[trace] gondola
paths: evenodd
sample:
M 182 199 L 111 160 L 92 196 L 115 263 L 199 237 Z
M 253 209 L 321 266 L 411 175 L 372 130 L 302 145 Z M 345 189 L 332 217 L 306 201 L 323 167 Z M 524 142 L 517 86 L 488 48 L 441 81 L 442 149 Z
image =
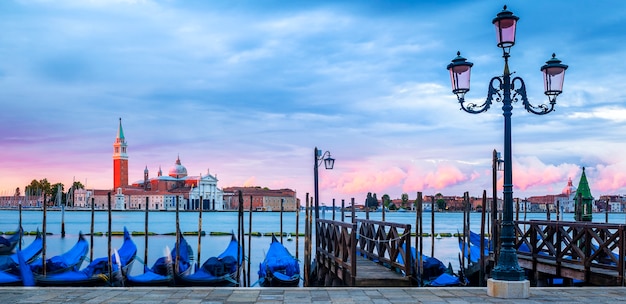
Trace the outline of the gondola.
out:
M 32 273 L 22 254 L 22 252 L 18 250 L 15 254 L 17 258 L 19 267 L 18 266 L 19 272 L 16 274 L 12 274 L 4 271 L 0 271 L 0 286 L 35 286 L 35 281 Z
M 25 261 L 26 264 L 30 264 L 38 258 L 42 251 L 43 247 L 43 242 L 41 234 L 38 230 L 35 240 L 27 247 L 22 249 L 20 253 Z M 10 255 L 4 255 L 0 256 L 0 271 L 15 275 L 19 275 L 19 261 L 17 252 Z
M 258 274 L 259 276 L 259 285 L 266 287 L 291 287 L 298 286 L 300 281 L 300 266 L 298 260 L 290 254 L 288 250 L 276 239 L 275 235 L 272 235 L 272 241 L 269 249 L 262 263 L 260 263 Z
M 460 235 L 458 238 L 460 251 L 464 254 L 464 257 L 471 263 L 469 264 L 474 264 L 478 263 L 481 256 L 480 253 L 481 246 L 480 243 L 480 236 L 470 231 L 470 239 L 469 248 L 467 242 L 464 242 Z M 485 241 L 484 256 L 489 256 L 489 250 L 488 241 L 486 238 Z
M 79 233 L 78 239 L 75 245 L 68 251 L 60 255 L 54 256 L 46 260 L 46 274 L 53 274 L 68 271 L 78 271 L 86 257 L 89 250 L 89 246 L 83 234 Z M 39 275 L 43 273 L 43 260 L 40 258 L 29 265 L 34 274 Z
M 227 287 L 238 286 L 238 276 L 239 268 L 243 259 L 243 253 L 236 237 L 232 235 L 230 243 L 224 251 L 219 256 L 210 258 L 192 274 L 176 276 L 176 284 L 184 286 L 216 286 Z M 237 262 L 238 253 L 239 251 L 239 262 Z
M 454 274 L 450 264 L 447 268 L 439 259 L 422 254 L 421 257 L 422 260 L 420 272 L 420 276 L 417 280 L 422 286 L 441 287 L 461 286 L 467 283 Z M 417 252 L 415 247 L 411 247 L 411 251 L 412 261 L 416 261 L 417 257 Z M 402 255 L 398 255 L 398 263 L 403 263 Z M 417 272 L 415 267 L 413 267 L 413 273 L 417 279 Z
M 151 268 L 144 267 L 144 273 L 136 276 L 126 276 L 126 286 L 168 286 L 175 285 L 175 277 L 189 275 L 192 268 L 190 260 L 192 255 L 193 255 L 191 247 L 187 242 L 185 238 L 180 233 L 180 240 L 167 255 L 158 259 Z M 174 267 L 177 253 L 177 244 L 180 249 L 179 251 L 178 268 Z
M 8 237 L 2 236 L 0 236 L 0 255 L 7 255 L 11 254 L 18 243 L 20 241 L 22 233 L 22 229 L 18 228 L 13 234 Z
M 79 271 L 69 271 L 43 276 L 35 276 L 37 286 L 61 286 L 65 287 L 72 286 L 117 286 L 123 284 L 125 275 L 130 272 L 133 263 L 136 256 L 137 250 L 136 244 L 133 241 L 128 230 L 124 226 L 124 240 L 121 247 L 111 255 L 112 266 L 109 270 L 108 256 L 95 259 L 86 267 Z

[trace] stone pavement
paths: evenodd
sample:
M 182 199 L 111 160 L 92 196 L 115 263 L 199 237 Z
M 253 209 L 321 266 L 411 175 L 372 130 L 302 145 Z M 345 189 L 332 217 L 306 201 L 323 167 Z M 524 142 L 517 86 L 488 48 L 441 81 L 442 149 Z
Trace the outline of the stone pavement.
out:
M 174 304 L 211 303 L 284 303 L 292 304 L 307 303 L 356 303 L 360 304 L 377 303 L 452 303 L 456 304 L 469 303 L 550 303 L 555 304 L 564 303 L 626 303 L 626 287 L 569 287 L 565 288 L 545 287 L 532 287 L 530 299 L 501 299 L 488 297 L 486 288 L 334 288 L 207 288 L 199 287 L 169 288 L 165 287 L 157 288 L 53 288 L 31 287 L 0 287 L 0 303 L 35 303 L 39 304 L 56 303 L 170 303 Z

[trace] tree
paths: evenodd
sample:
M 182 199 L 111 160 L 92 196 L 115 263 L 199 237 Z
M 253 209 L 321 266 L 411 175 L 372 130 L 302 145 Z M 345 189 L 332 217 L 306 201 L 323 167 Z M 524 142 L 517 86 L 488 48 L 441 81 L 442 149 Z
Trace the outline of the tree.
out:
M 52 196 L 53 192 L 51 184 L 50 184 L 46 178 L 43 179 L 38 181 L 36 180 L 32 180 L 30 184 L 25 187 L 25 192 L 29 193 L 31 195 L 44 195 L 48 198 Z
M 382 206 L 385 208 L 389 208 L 389 206 L 391 199 L 390 201 L 390 196 L 388 194 L 384 194 L 382 197 Z
M 18 186 L 15 191 L 14 196 L 17 197 L 21 196 L 20 189 Z
M 378 199 L 377 198 L 376 193 L 373 193 L 372 200 L 373 206 L 374 204 L 375 209 L 378 209 L 379 205 Z
M 365 207 L 370 208 L 376 208 L 378 205 L 378 203 L 376 199 L 375 200 L 375 195 L 374 193 L 374 197 L 371 192 L 368 192 L 366 198 L 365 203 Z
M 404 210 L 405 209 L 409 199 L 409 195 L 407 193 L 403 193 L 401 196 L 401 206 Z
M 447 206 L 446 202 L 441 193 L 437 193 L 435 196 L 437 208 L 441 211 L 446 210 Z

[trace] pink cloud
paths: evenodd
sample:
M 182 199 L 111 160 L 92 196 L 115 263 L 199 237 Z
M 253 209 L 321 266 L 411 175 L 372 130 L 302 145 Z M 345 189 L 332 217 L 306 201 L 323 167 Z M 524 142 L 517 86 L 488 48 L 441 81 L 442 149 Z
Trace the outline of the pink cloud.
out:
M 550 187 L 557 183 L 562 183 L 564 187 L 568 178 L 577 175 L 580 169 L 577 165 L 569 164 L 561 164 L 557 166 L 553 165 L 547 165 L 542 162 L 536 157 L 525 157 L 523 158 L 515 159 L 513 165 L 513 184 L 516 189 L 526 190 L 535 187 Z

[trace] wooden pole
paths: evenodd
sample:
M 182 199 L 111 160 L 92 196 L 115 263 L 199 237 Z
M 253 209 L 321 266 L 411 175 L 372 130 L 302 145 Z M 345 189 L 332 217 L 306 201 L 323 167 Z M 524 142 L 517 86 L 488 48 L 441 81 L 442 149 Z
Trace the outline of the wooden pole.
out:
M 299 223 L 300 205 L 296 197 L 294 197 L 294 202 L 296 206 L 296 212 L 295 216 L 296 216 L 295 222 L 296 220 L 296 225 L 295 229 L 296 233 L 296 241 L 295 256 L 296 260 L 299 260 Z M 334 218 L 334 211 L 333 213 L 333 220 Z
M 304 287 L 308 287 L 310 283 L 310 276 L 309 278 L 310 270 L 310 254 L 309 247 L 310 241 L 309 218 L 309 193 L 306 193 L 305 206 L 305 233 L 304 256 Z
M 108 208 L 108 234 L 107 239 L 108 257 L 108 274 L 109 274 L 108 278 L 109 282 L 112 278 L 112 267 L 113 269 L 112 261 L 112 257 L 111 240 L 112 236 L 111 235 L 112 229 L 111 200 L 111 192 L 108 192 L 107 196 Z
M 342 199 L 341 210 L 341 221 L 344 222 L 345 220 L 345 201 L 346 200 Z
M 149 203 L 149 198 L 150 197 L 146 196 L 145 203 L 145 208 L 144 229 L 145 233 L 144 240 L 145 245 L 144 252 L 144 273 L 148 266 L 148 245 L 149 225 L 149 212 L 148 214 L 149 207 L 148 209 Z
M 485 282 L 485 254 L 484 256 L 485 246 L 484 242 L 485 238 L 485 223 L 486 217 L 487 197 L 486 190 L 484 190 L 483 193 L 482 205 L 481 216 L 481 228 L 480 235 L 481 239 L 480 254 L 480 261 L 479 259 L 480 267 L 479 279 L 480 278 L 479 286 L 483 287 Z
M 240 221 L 240 225 L 239 229 L 241 238 L 240 237 L 241 242 L 242 250 L 241 248 L 242 254 L 246 252 L 245 248 L 246 248 L 244 233 L 245 233 L 244 224 L 244 212 L 243 199 L 242 192 L 240 192 L 241 194 L 241 199 L 240 216 L 241 220 Z M 247 265 L 244 263 L 242 263 L 243 269 L 242 276 L 243 274 L 243 286 L 247 288 L 247 283 L 245 279 L 247 276 L 248 269 L 245 266 Z M 252 206 L 253 202 L 252 196 L 250 196 L 250 206 L 251 204 Z
M 333 206 L 332 215 L 332 220 L 335 221 L 335 215 L 336 209 L 335 200 L 333 197 L 332 202 L 332 208 Z
M 385 203 L 383 199 L 381 197 L 382 203 L 382 220 L 384 223 L 386 216 L 386 207 L 384 203 Z
M 176 199 L 176 244 L 175 242 L 176 250 L 176 255 L 174 269 L 174 274 L 178 274 L 180 269 L 179 265 L 180 257 L 180 242 L 181 234 L 180 227 L 179 210 L 180 206 L 179 197 L 177 194 Z
M 198 208 L 198 233 L 197 242 L 198 246 L 197 251 L 197 268 L 198 270 L 201 265 L 201 250 L 202 230 L 202 224 L 203 226 L 202 219 L 204 205 L 203 202 L 203 198 L 202 194 L 199 198 L 200 200 Z
M 93 261 L 93 250 L 94 234 L 95 214 L 95 197 L 91 197 L 91 216 L 90 235 L 90 261 Z
M 44 192 L 43 197 L 43 213 L 42 230 L 43 234 L 42 243 L 42 273 L 45 278 L 46 275 L 46 257 L 47 241 L 46 243 L 47 235 L 47 208 L 46 199 L 46 195 Z
M 422 225 L 422 192 L 417 192 L 417 196 L 416 215 L 416 227 L 415 225 L 416 233 L 415 243 L 416 253 L 416 275 L 418 286 L 422 286 L 422 281 L 421 277 L 422 269 Z
M 64 220 L 65 210 L 65 205 L 62 204 L 61 207 L 61 238 L 64 238 L 66 233 L 65 232 L 65 224 Z
M 370 218 L 369 211 L 370 207 L 366 204 L 365 208 L 366 214 L 366 220 L 369 220 Z
M 469 266 L 471 259 L 471 249 L 470 251 L 471 246 L 470 237 L 470 214 L 471 208 L 469 200 L 469 193 L 465 191 L 464 196 L 464 212 L 465 218 L 464 216 L 465 221 L 464 226 L 464 240 L 468 249 L 468 261 L 467 265 Z
M 605 209 L 605 223 L 608 223 L 609 221 L 609 199 L 607 199 Z
M 249 209 L 249 227 L 248 232 L 249 230 L 248 237 L 248 257 L 251 257 L 251 245 L 252 227 L 252 223 L 253 209 L 252 204 L 251 202 Z M 247 286 L 250 286 L 251 282 L 251 277 L 250 279 L 251 273 L 251 263 L 250 258 L 248 258 L 247 263 L 247 270 L 248 268 L 247 276 Z M 250 200 L 252 203 L 252 197 L 251 195 Z M 281 221 L 282 222 L 282 218 Z
M 245 245 L 243 241 L 242 233 L 243 231 L 242 227 L 243 223 L 243 218 L 242 216 L 244 207 L 243 206 L 243 200 L 242 191 L 238 189 L 238 199 L 239 203 L 238 210 L 238 229 L 237 234 L 238 240 L 241 244 L 241 250 L 237 250 L 237 263 L 238 267 L 237 276 L 237 282 L 240 283 L 241 281 L 241 277 L 240 275 L 242 270 L 240 265 L 241 257 L 242 252 L 245 252 Z M 244 286 L 245 288 L 245 280 L 243 280 Z M 249 202 L 252 204 L 252 201 Z M 245 272 L 244 275 L 245 278 Z
M 19 212 L 19 223 L 20 239 L 18 244 L 18 248 L 21 252 L 22 248 L 22 239 L 23 235 L 22 220 L 22 202 L 20 201 L 18 206 Z
M 311 216 L 309 216 L 309 233 L 311 233 L 311 242 L 309 242 L 309 253 L 310 251 L 309 259 L 309 263 L 312 263 L 311 260 L 316 261 L 314 266 L 315 268 L 315 274 L 319 282 L 320 277 L 319 264 L 317 261 L 317 248 L 319 248 L 319 244 L 321 240 L 320 236 L 317 230 L 317 221 L 318 217 L 314 212 L 316 211 L 311 211 Z M 317 206 L 315 204 L 315 198 L 311 197 L 311 210 L 317 210 Z M 315 234 L 315 252 L 313 252 L 313 234 Z M 312 228 L 315 227 L 315 230 Z M 311 256 L 315 255 L 315 257 Z
M 352 221 L 350 222 L 354 223 L 356 222 L 355 209 L 355 197 L 351 198 L 351 217 Z M 317 243 L 320 241 L 318 240 L 315 242 Z M 318 236 L 316 234 L 316 240 Z
M 431 257 L 435 257 L 434 253 L 435 249 L 435 241 L 434 237 L 435 231 L 435 198 L 434 194 L 431 198 Z
M 280 207 L 280 241 L 282 245 L 283 243 L 283 206 L 284 200 L 285 199 L 281 198 Z
M 561 213 L 560 202 L 558 199 L 556 203 L 557 208 L 556 213 L 556 220 L 559 221 L 561 220 Z

